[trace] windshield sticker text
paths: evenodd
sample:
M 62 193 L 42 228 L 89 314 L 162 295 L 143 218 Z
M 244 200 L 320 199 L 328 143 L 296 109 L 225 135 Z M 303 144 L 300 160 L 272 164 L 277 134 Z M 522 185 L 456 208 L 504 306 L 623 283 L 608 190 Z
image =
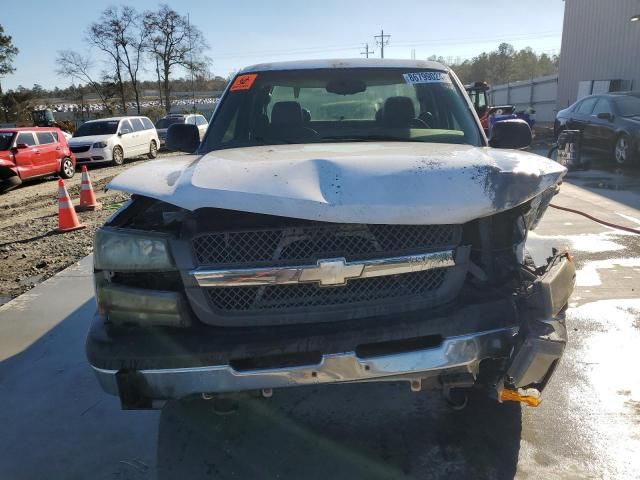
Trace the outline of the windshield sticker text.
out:
M 418 72 L 414 73 L 410 73 L 402 74 L 407 84 L 418 84 L 441 83 L 451 83 L 449 76 L 443 72 Z

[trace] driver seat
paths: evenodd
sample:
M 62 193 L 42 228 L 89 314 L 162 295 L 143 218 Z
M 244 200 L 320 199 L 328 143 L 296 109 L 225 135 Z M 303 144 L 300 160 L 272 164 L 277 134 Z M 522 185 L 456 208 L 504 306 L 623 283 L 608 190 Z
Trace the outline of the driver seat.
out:
M 271 113 L 271 120 L 269 128 L 269 136 L 273 138 L 303 140 L 317 137 L 317 133 L 313 130 L 305 126 L 304 121 L 303 111 L 299 103 L 294 101 L 282 101 L 274 104 Z
M 410 128 L 415 119 L 415 110 L 413 102 L 409 97 L 403 96 L 387 97 L 382 110 L 382 126 L 390 128 Z

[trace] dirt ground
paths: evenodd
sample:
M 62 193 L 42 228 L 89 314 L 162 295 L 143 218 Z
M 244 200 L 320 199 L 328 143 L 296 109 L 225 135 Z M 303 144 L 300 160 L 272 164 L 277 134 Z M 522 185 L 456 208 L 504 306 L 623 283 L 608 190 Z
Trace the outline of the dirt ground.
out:
M 0 196 L 0 305 L 23 293 L 92 252 L 93 236 L 95 231 L 118 207 L 120 203 L 127 200 L 128 195 L 114 191 L 104 192 L 104 187 L 113 177 L 133 165 L 138 165 L 148 160 L 142 158 L 127 161 L 123 166 L 91 166 L 89 172 L 98 201 L 103 203 L 103 209 L 99 211 L 78 213 L 80 222 L 86 225 L 86 229 L 60 234 L 54 232 L 57 227 L 57 184 L 53 176 L 26 183 L 14 190 Z M 66 181 L 67 188 L 74 204 L 79 203 L 81 175 L 79 170 L 72 179 Z M 161 153 L 161 157 L 169 154 Z

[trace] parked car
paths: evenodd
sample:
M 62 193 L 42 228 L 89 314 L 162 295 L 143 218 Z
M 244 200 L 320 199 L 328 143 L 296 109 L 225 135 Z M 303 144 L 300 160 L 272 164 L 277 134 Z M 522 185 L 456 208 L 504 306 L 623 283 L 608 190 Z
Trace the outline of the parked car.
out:
M 625 165 L 635 163 L 640 157 L 640 92 L 621 92 L 589 96 L 580 100 L 568 108 L 558 112 L 555 122 L 554 130 L 557 137 L 562 130 L 578 130 L 582 132 L 582 149 L 595 150 L 611 154 L 611 158 L 618 164 Z
M 76 161 L 61 130 L 57 128 L 46 128 L 32 127 L 30 128 L 0 128 L 0 193 L 3 193 L 19 185 L 25 180 L 52 174 L 57 174 L 66 179 L 74 177 Z
M 454 406 L 464 406 L 466 389 L 479 387 L 500 401 L 517 400 L 536 405 L 563 353 L 567 338 L 563 314 L 574 286 L 575 266 L 567 251 L 555 251 L 537 269 L 524 248 L 528 230 L 534 230 L 567 171 L 558 163 L 521 150 L 531 142 L 531 128 L 520 118 L 497 123 L 488 142 L 461 83 L 450 69 L 436 62 L 401 60 L 330 60 L 260 64 L 240 71 L 223 97 L 202 144 L 196 124 L 175 124 L 168 129 L 167 146 L 189 153 L 126 170 L 107 187 L 132 194 L 131 201 L 96 232 L 94 255 L 97 308 L 87 340 L 87 357 L 105 391 L 119 396 L 123 408 L 156 408 L 165 400 L 229 392 L 260 391 L 266 398 L 277 388 L 343 382 L 406 381 L 414 391 L 437 387 Z
M 196 125 L 201 139 L 203 138 L 209 123 L 204 116 L 200 114 L 170 114 L 158 120 L 156 124 L 156 129 L 162 146 L 165 144 L 167 129 L 174 124 L 189 124 Z
M 83 124 L 74 132 L 73 137 L 69 143 L 71 150 L 75 155 L 78 163 L 94 163 L 111 162 L 116 165 L 122 164 L 125 159 L 146 155 L 151 159 L 156 158 L 160 143 L 156 130 L 151 120 L 146 117 L 136 116 L 127 116 L 125 117 L 115 117 L 89 121 Z

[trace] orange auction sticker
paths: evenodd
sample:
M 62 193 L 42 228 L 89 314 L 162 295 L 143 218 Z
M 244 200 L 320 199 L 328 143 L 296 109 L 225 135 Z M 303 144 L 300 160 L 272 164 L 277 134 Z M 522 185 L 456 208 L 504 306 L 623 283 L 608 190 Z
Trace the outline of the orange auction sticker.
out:
M 234 91 L 249 90 L 257 78 L 257 74 L 244 74 L 246 75 L 241 75 L 237 77 L 230 88 L 230 91 Z

